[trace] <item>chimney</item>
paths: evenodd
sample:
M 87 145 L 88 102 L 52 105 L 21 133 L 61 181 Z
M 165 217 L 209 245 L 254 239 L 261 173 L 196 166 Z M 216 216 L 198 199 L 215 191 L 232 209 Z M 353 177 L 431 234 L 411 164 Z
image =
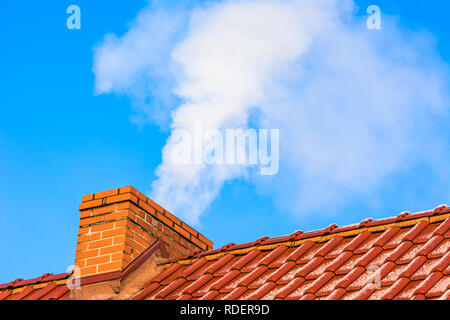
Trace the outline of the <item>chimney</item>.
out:
M 213 248 L 213 243 L 204 236 L 132 187 L 125 187 L 83 196 L 79 206 L 80 214 L 80 221 L 75 260 L 75 264 L 79 269 L 81 277 L 121 271 L 145 250 L 159 239 L 164 242 L 168 255 L 172 258 L 186 255 L 199 250 L 208 250 Z

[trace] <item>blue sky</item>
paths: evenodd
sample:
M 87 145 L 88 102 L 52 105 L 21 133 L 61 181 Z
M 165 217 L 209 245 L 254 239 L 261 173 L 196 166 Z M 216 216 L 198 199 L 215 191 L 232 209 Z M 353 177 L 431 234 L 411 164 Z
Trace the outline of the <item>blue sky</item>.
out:
M 161 151 L 169 134 L 153 123 L 137 125 L 130 120 L 134 110 L 129 98 L 126 94 L 106 94 L 94 95 L 93 48 L 103 41 L 105 34 L 123 35 L 140 10 L 148 4 L 143 0 L 130 0 L 124 3 L 99 0 L 91 1 L 75 1 L 17 1 L 4 3 L 1 12 L 2 54 L 0 146 L 0 284 L 19 278 L 35 277 L 48 272 L 65 272 L 74 260 L 79 215 L 77 208 L 82 195 L 128 185 L 148 194 L 156 177 L 154 171 L 161 162 Z M 450 201 L 449 173 L 444 160 L 435 166 L 425 163 L 417 163 L 408 170 L 399 169 L 385 177 L 368 195 L 352 194 L 337 209 L 321 214 L 296 214 L 280 205 L 270 192 L 257 192 L 255 185 L 243 179 L 226 181 L 218 197 L 201 217 L 197 229 L 211 239 L 217 247 L 230 242 L 240 243 L 251 241 L 262 236 L 274 236 L 288 234 L 300 229 L 305 231 L 325 227 L 332 223 L 343 225 L 363 220 L 368 217 L 379 218 L 395 215 L 406 210 L 411 212 L 429 209 Z M 365 8 L 371 4 L 380 5 L 383 14 L 395 16 L 402 28 L 428 31 L 436 41 L 436 51 L 444 62 L 450 62 L 450 38 L 447 14 L 450 4 L 444 1 L 426 1 L 355 1 L 360 8 L 359 15 L 365 15 Z M 67 30 L 65 22 L 67 18 L 66 9 L 71 4 L 78 4 L 82 11 L 82 30 Z M 449 113 L 445 112 L 436 129 L 436 136 L 447 137 L 448 131 L 444 119 Z M 450 142 L 446 137 L 440 145 L 445 152 L 449 149 Z

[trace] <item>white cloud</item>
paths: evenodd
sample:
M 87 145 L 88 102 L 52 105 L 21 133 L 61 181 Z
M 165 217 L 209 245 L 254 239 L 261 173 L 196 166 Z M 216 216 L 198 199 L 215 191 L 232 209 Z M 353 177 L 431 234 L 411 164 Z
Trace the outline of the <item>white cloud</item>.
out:
M 306 0 L 275 1 L 252 0 L 248 1 L 226 1 L 192 9 L 179 8 L 171 10 L 151 5 L 142 11 L 134 25 L 123 37 L 109 36 L 96 48 L 94 66 L 97 93 L 117 92 L 129 95 L 141 113 L 162 123 L 171 111 L 170 129 L 191 128 L 197 121 L 216 129 L 247 127 L 255 109 L 260 113 L 255 126 L 280 129 L 280 174 L 273 178 L 255 176 L 250 167 L 187 165 L 174 165 L 169 158 L 169 151 L 175 142 L 168 141 L 162 152 L 164 160 L 157 170 L 158 179 L 153 182 L 152 197 L 180 216 L 194 223 L 219 194 L 225 182 L 238 178 L 250 178 L 257 186 L 270 184 L 269 190 L 278 199 L 298 212 L 343 201 L 352 195 L 371 190 L 392 173 L 410 163 L 412 155 L 419 161 L 425 160 L 418 151 L 435 149 L 442 140 L 436 139 L 430 124 L 436 114 L 447 115 L 445 65 L 437 58 L 429 36 L 400 29 L 393 21 L 383 15 L 382 31 L 370 31 L 365 28 L 365 20 L 354 17 L 355 7 L 351 1 L 328 0 L 324 1 Z M 141 103 L 150 96 L 153 104 Z

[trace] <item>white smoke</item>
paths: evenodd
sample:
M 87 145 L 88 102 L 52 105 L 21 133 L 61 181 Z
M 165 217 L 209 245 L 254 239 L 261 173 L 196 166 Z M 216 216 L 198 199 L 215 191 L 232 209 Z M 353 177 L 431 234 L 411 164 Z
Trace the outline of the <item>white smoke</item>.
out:
M 387 176 L 411 162 L 411 155 L 418 161 L 424 160 L 415 150 L 425 151 L 435 147 L 442 139 L 435 136 L 430 124 L 436 114 L 446 115 L 445 65 L 436 57 L 429 36 L 402 30 L 383 15 L 382 31 L 367 31 L 364 19 L 354 17 L 356 9 L 352 1 L 328 0 L 251 0 L 247 1 L 224 1 L 196 7 L 169 9 L 152 4 L 141 13 L 129 31 L 120 38 L 109 35 L 95 50 L 94 68 L 97 93 L 115 92 L 127 94 L 132 98 L 140 114 L 161 124 L 170 117 L 170 130 L 183 128 L 192 129 L 195 123 L 201 123 L 209 128 L 218 129 L 254 126 L 280 129 L 280 174 L 274 178 L 259 177 L 247 166 L 175 165 L 170 159 L 170 151 L 174 144 L 181 143 L 170 138 L 162 151 L 163 161 L 156 171 L 158 179 L 153 182 L 151 197 L 189 222 L 196 223 L 199 217 L 216 198 L 225 182 L 238 178 L 248 178 L 258 186 L 270 186 L 268 190 L 281 202 L 300 212 L 344 200 L 351 195 L 371 190 Z

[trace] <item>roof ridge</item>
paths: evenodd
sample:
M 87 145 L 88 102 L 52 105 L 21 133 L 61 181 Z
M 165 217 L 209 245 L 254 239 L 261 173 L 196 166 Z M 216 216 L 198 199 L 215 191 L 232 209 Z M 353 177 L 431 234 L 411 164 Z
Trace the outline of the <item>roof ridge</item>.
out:
M 405 211 L 396 216 L 374 220 L 373 218 L 368 218 L 358 223 L 342 226 L 332 224 L 325 228 L 304 232 L 300 230 L 288 235 L 275 237 L 271 238 L 267 237 L 262 237 L 254 241 L 236 245 L 233 243 L 226 244 L 220 248 L 204 251 L 197 251 L 189 255 L 184 256 L 171 259 L 161 264 L 168 265 L 175 263 L 186 264 L 192 263 L 202 257 L 206 257 L 212 260 L 217 257 L 221 257 L 227 253 L 235 253 L 240 252 L 243 254 L 255 248 L 262 250 L 269 250 L 280 245 L 285 245 L 296 246 L 309 240 L 315 239 L 325 241 L 337 235 L 344 236 L 350 236 L 359 234 L 368 229 L 381 231 L 395 225 L 402 227 L 411 225 L 421 220 L 441 216 L 445 218 L 450 215 L 450 207 L 444 204 L 434 209 L 412 213 Z M 434 218 L 432 222 L 441 220 Z

